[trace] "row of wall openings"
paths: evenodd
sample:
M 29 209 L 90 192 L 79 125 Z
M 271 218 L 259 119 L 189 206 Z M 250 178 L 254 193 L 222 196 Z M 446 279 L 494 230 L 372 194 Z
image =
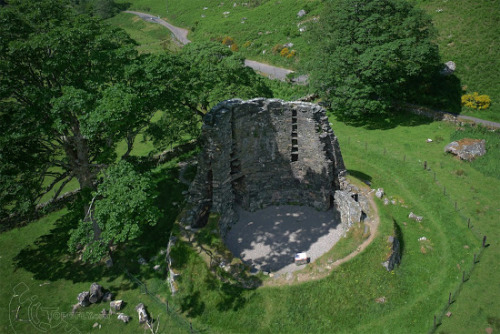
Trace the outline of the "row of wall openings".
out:
M 295 162 L 298 161 L 298 138 L 297 117 L 297 110 L 293 108 L 292 113 L 292 139 L 291 158 L 291 162 Z

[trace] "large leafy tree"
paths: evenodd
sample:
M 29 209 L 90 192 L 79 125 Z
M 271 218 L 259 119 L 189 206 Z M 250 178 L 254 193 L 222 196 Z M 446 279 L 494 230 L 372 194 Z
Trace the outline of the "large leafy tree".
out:
M 44 194 L 52 190 L 55 198 L 72 178 L 77 180 L 83 193 L 88 194 L 96 190 L 98 173 L 112 165 L 120 158 L 126 158 L 131 152 L 137 135 L 148 127 L 154 114 L 160 110 L 171 112 L 171 120 L 176 123 L 177 108 L 182 100 L 186 63 L 173 56 L 137 55 L 134 42 L 121 30 L 115 29 L 92 17 L 75 15 L 67 2 L 56 0 L 12 0 L 0 13 L 0 206 L 3 215 L 13 211 L 28 212 Z M 104 236 L 103 221 L 92 219 L 87 221 L 92 227 L 91 237 L 96 241 Z M 127 148 L 121 157 L 117 157 L 117 144 L 125 141 Z M 178 125 L 193 123 L 192 114 L 184 115 Z M 96 215 L 100 219 L 109 219 L 104 215 Z M 99 195 L 96 201 L 107 197 Z M 181 125 L 177 132 L 185 131 Z
M 315 89 L 332 102 L 332 106 L 344 117 L 357 118 L 370 114 L 377 114 L 389 110 L 394 103 L 405 99 L 409 91 L 428 81 L 436 70 L 439 62 L 437 46 L 432 42 L 434 31 L 430 18 L 404 0 L 329 0 L 326 4 L 325 12 L 321 17 L 311 36 L 317 44 L 318 48 L 316 55 L 310 63 L 311 81 Z

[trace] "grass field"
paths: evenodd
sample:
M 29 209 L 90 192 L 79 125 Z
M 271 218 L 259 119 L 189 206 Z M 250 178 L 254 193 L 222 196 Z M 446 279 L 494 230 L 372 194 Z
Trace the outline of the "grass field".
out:
M 332 333 L 424 333 L 432 330 L 434 314 L 441 324 L 435 333 L 484 333 L 487 327 L 500 332 L 500 266 L 499 262 L 500 212 L 498 190 L 500 186 L 500 133 L 474 129 L 457 129 L 449 123 L 433 122 L 410 115 L 385 120 L 377 119 L 365 126 L 348 125 L 331 118 L 349 173 L 360 182 L 369 180 L 374 188 L 381 187 L 400 204 L 385 206 L 378 201 L 381 221 L 378 237 L 364 252 L 323 279 L 298 285 L 241 290 L 215 280 L 197 253 L 185 248 L 179 295 L 173 299 L 169 295 L 163 258 L 157 255 L 165 247 L 175 218 L 179 212 L 185 186 L 179 182 L 176 160 L 154 170 L 160 193 L 159 205 L 164 214 L 158 225 L 150 229 L 138 240 L 117 251 L 113 269 L 81 265 L 67 254 L 66 241 L 75 221 L 64 217 L 66 210 L 54 213 L 24 227 L 0 234 L 0 276 L 4 285 L 0 294 L 0 333 L 38 333 L 36 328 L 49 329 L 48 333 L 63 333 L 66 325 L 77 329 L 82 333 L 94 331 L 91 326 L 96 322 L 102 325 L 101 333 L 133 333 L 144 330 L 138 326 L 134 306 L 142 301 L 154 316 L 160 315 L 161 332 L 188 333 L 190 320 L 194 328 L 209 333 Z M 255 38 L 267 48 L 290 40 L 298 47 L 304 46 L 295 60 L 240 48 L 245 55 L 293 67 L 308 49 L 298 36 L 287 36 L 286 24 L 280 27 L 279 20 L 293 20 L 300 3 L 292 0 L 270 1 L 259 7 L 244 11 L 241 5 L 217 7 L 220 2 L 187 0 L 179 3 L 147 0 L 134 0 L 133 9 L 164 15 L 180 26 L 195 27 L 192 36 L 201 39 L 231 34 L 240 46 L 247 38 L 236 27 L 260 30 L 267 23 L 269 28 Z M 498 11 L 491 0 L 478 2 L 418 1 L 434 18 L 440 33 L 440 44 L 443 58 L 457 61 L 457 76 L 468 90 L 488 94 L 494 99 L 490 111 L 476 112 L 474 116 L 496 119 L 498 112 L 497 58 L 489 51 L 481 53 L 488 41 L 497 41 L 496 32 L 479 21 L 491 22 Z M 102 319 L 98 316 L 104 305 L 94 305 L 76 315 L 70 313 L 78 293 L 87 289 L 95 280 L 127 302 L 124 312 L 134 318 L 127 326 L 115 319 Z M 121 14 L 109 21 L 128 30 L 139 43 L 140 52 L 163 52 L 163 44 L 157 41 L 168 38 L 162 27 L 139 21 L 130 15 Z M 462 161 L 442 152 L 448 141 L 466 137 L 487 139 L 488 154 L 471 163 Z M 388 252 L 386 239 L 396 225 L 401 229 L 403 240 L 403 263 L 391 274 L 380 265 Z M 274 86 L 278 96 L 293 99 L 297 93 L 289 86 Z M 278 6 L 277 24 L 258 10 L 270 10 L 271 6 Z M 143 142 L 134 155 L 144 155 L 152 149 L 151 143 Z M 476 27 L 461 34 L 464 25 L 454 23 L 458 17 Z M 421 224 L 407 218 L 410 211 L 425 217 Z M 166 301 L 186 319 L 165 311 Z M 318 12 L 319 1 L 310 1 L 311 16 Z M 29 289 L 20 299 L 12 296 L 25 286 Z M 201 19 L 202 14 L 208 18 L 213 13 L 212 23 L 205 26 Z M 139 266 L 137 260 L 140 255 L 149 261 L 147 266 Z M 146 293 L 136 279 L 145 282 L 153 297 Z M 247 17 L 244 24 L 233 18 L 233 13 Z M 444 50 L 442 46 L 453 42 L 459 49 Z M 480 248 L 483 235 L 488 237 L 488 247 Z M 483 66 L 487 60 L 496 68 L 490 71 Z M 448 293 L 452 293 L 453 304 L 447 308 Z M 448 42 L 442 39 L 450 34 L 458 38 Z M 228 20 L 216 15 L 229 10 Z M 258 29 L 251 25 L 252 18 L 259 21 Z M 387 302 L 380 304 L 374 300 L 384 296 Z M 153 271 L 154 264 L 162 265 L 160 272 Z M 474 254 L 480 254 L 475 265 L 472 261 Z M 448 310 L 452 312 L 450 319 L 443 314 Z M 466 9 L 474 6 L 479 9 L 470 12 Z M 466 228 L 469 217 L 473 228 Z M 344 254 L 346 249 L 338 249 L 338 254 Z M 497 50 L 493 42 L 489 50 Z M 467 282 L 462 284 L 463 271 Z M 425 160 L 429 170 L 422 168 Z M 470 52 L 460 52 L 469 46 Z M 485 33 L 485 39 L 476 37 Z
M 472 164 L 461 162 L 443 152 L 443 147 L 450 138 L 458 135 L 452 125 L 439 122 L 433 123 L 408 115 L 371 129 L 355 127 L 334 121 L 334 129 L 339 137 L 346 164 L 352 175 L 371 182 L 373 187 L 384 187 L 387 194 L 403 204 L 384 206 L 380 203 L 381 220 L 380 235 L 364 253 L 337 269 L 325 279 L 296 286 L 276 288 L 261 288 L 249 291 L 229 288 L 214 282 L 200 258 L 192 251 L 185 263 L 182 276 L 189 278 L 180 282 L 181 291 L 176 301 L 199 328 L 208 327 L 210 332 L 231 333 L 261 332 L 266 333 L 319 333 L 332 332 L 409 333 L 426 332 L 432 329 L 434 314 L 441 323 L 436 332 L 445 333 L 480 332 L 496 321 L 500 306 L 498 298 L 500 291 L 498 286 L 492 286 L 499 276 L 494 260 L 498 255 L 498 242 L 493 239 L 490 246 L 482 253 L 479 264 L 473 265 L 473 253 L 479 254 L 483 234 L 498 235 L 498 207 L 496 189 L 500 184 L 497 178 L 488 177 Z M 380 265 L 387 253 L 385 240 L 396 223 L 402 231 L 404 247 L 402 265 L 393 273 L 388 273 Z M 454 315 L 450 320 L 444 316 L 450 291 L 454 302 L 450 308 Z M 425 217 L 421 225 L 407 218 L 410 210 Z M 473 300 L 487 302 L 489 306 L 479 309 L 479 304 L 471 305 L 466 296 L 476 296 Z M 500 142 L 497 134 L 487 142 L 496 145 Z M 379 305 L 374 300 L 384 296 L 388 302 Z M 467 229 L 467 218 L 471 218 L 473 229 Z M 461 315 L 468 317 L 469 324 L 465 324 Z M 461 285 L 464 270 L 467 282 Z M 498 161 L 490 166 L 499 170 Z M 426 138 L 435 138 L 433 143 L 427 143 Z M 428 165 L 428 170 L 423 169 L 424 160 Z M 428 241 L 418 241 L 424 235 Z

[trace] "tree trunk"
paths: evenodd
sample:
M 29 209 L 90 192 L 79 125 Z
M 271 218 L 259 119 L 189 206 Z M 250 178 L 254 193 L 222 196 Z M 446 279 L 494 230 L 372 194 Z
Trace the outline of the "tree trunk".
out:
M 91 191 L 96 190 L 95 180 L 96 182 L 96 172 L 92 169 L 90 161 L 88 141 L 81 133 L 78 124 L 75 124 L 72 129 L 74 135 L 66 140 L 64 147 L 66 154 L 69 159 L 70 165 L 73 172 L 79 183 L 82 193 L 85 193 L 85 190 Z M 89 221 L 91 219 L 94 233 L 94 240 L 98 240 L 100 238 L 101 230 L 96 221 L 92 217 L 93 207 L 87 203 L 84 206 L 84 220 Z

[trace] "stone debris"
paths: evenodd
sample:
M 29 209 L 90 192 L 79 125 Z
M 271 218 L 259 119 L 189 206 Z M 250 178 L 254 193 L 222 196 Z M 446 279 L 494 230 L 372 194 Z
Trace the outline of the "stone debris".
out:
M 90 293 L 87 291 L 83 291 L 85 292 L 82 292 L 77 296 L 78 304 L 83 307 L 86 307 L 90 305 L 89 297 Z
M 303 9 L 302 9 L 297 13 L 297 17 L 300 18 L 306 15 L 308 13 Z
M 484 155 L 486 152 L 485 144 L 485 140 L 465 138 L 460 140 L 452 142 L 445 147 L 444 151 L 451 153 L 458 156 L 461 160 L 471 161 L 475 159 L 476 157 Z
M 158 263 L 157 265 L 156 265 L 152 268 L 156 271 L 159 271 L 161 267 Z
M 94 282 L 94 283 L 91 284 L 89 292 L 89 299 L 90 303 L 95 303 L 99 302 L 102 298 L 103 296 L 102 287 L 98 284 Z
M 100 324 L 96 322 L 97 323 L 94 323 L 92 327 L 95 328 L 99 327 L 100 329 L 101 327 L 101 325 Z
M 147 263 L 147 261 L 141 256 L 139 256 L 138 261 L 139 264 L 142 265 L 146 265 Z
M 411 211 L 408 217 L 410 219 L 412 219 L 418 222 L 422 222 L 423 218 L 422 216 L 418 216 L 412 212 Z
M 381 297 L 380 297 L 376 299 L 375 300 L 376 303 L 383 304 L 386 302 L 386 298 L 383 296 Z
M 427 239 L 424 235 L 422 238 L 421 236 L 418 240 L 418 241 L 423 242 L 423 241 L 427 241 Z
M 128 323 L 130 321 L 130 317 L 124 314 L 125 313 L 120 313 L 119 315 L 118 313 L 117 319 L 123 321 L 124 323 Z
M 123 300 L 115 300 L 110 302 L 110 309 L 113 313 L 114 312 L 121 310 L 121 309 L 123 305 Z
M 434 142 L 433 141 L 433 140 L 429 138 L 425 141 L 428 143 Z
M 378 188 L 376 191 L 375 196 L 380 199 L 384 196 L 384 189 L 382 188 Z
M 441 71 L 440 72 L 441 75 L 448 76 L 454 73 L 456 69 L 456 65 L 453 61 L 449 61 L 445 63 Z M 437 9 L 441 11 L 443 10 L 441 9 Z
M 106 309 L 102 309 L 101 313 L 100 313 L 103 318 L 106 318 L 108 315 L 108 311 Z
M 384 203 L 383 201 L 384 205 L 389 205 L 390 202 L 388 198 L 386 198 L 388 197 L 384 198 Z
M 391 246 L 391 252 L 386 261 L 382 263 L 382 267 L 383 265 L 385 267 L 387 271 L 391 271 L 394 269 L 396 265 L 400 264 L 401 260 L 401 247 L 400 242 L 397 237 L 393 236 L 389 236 L 387 240 L 387 241 Z
M 148 322 L 149 322 L 149 317 L 143 303 L 139 303 L 135 308 L 138 314 L 139 323 L 142 324 Z
M 446 315 L 448 318 L 451 317 L 452 313 L 453 312 L 449 311 L 446 313 Z

